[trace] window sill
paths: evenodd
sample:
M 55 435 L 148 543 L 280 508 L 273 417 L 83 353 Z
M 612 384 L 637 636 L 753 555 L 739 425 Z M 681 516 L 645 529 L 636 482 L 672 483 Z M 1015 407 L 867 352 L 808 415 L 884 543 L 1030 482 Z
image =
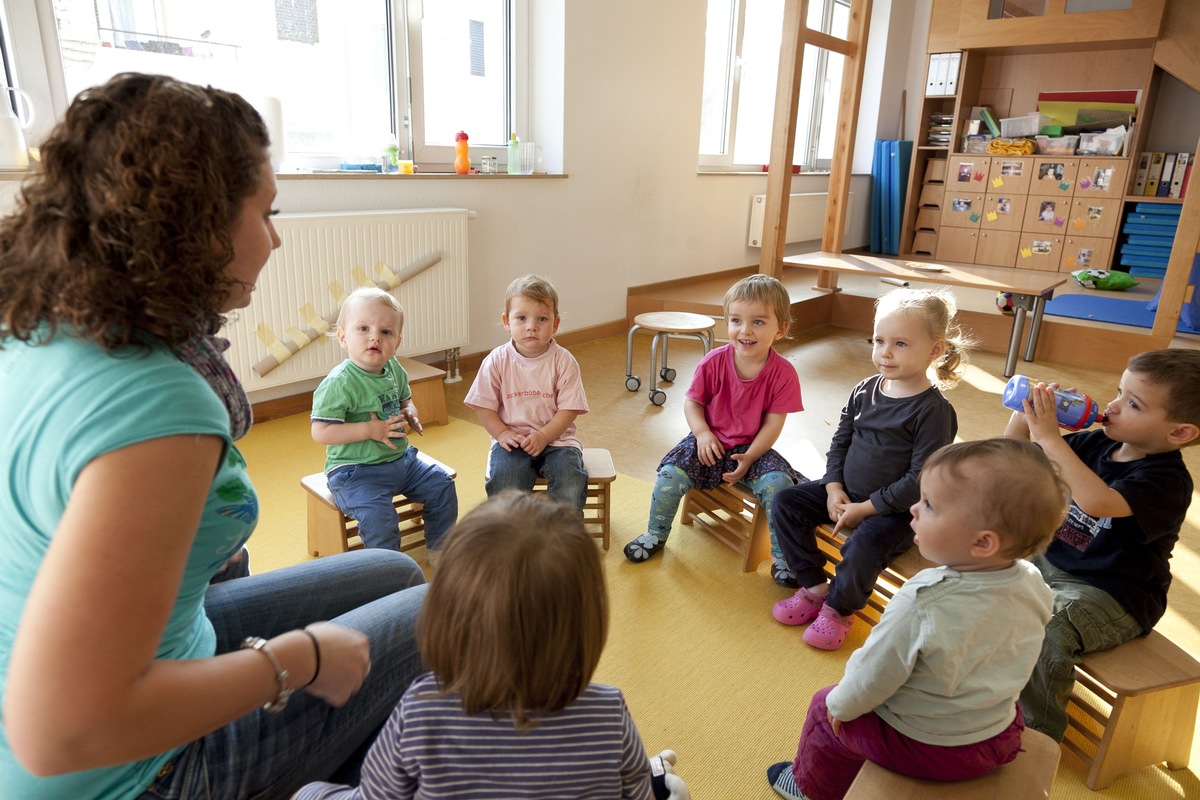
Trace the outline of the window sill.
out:
M 697 174 L 704 175 L 750 176 L 751 175 L 767 176 L 768 172 L 761 170 L 720 170 L 701 167 L 697 169 Z M 830 171 L 813 170 L 813 171 L 794 172 L 792 176 L 793 178 L 805 176 L 830 176 Z
M 525 175 L 513 175 L 505 173 L 486 175 L 479 173 L 461 175 L 451 172 L 421 172 L 409 174 L 391 173 L 387 174 L 366 171 L 348 170 L 336 172 L 289 172 L 276 174 L 277 181 L 309 180 L 353 180 L 357 181 L 368 180 L 403 181 L 420 180 L 478 180 L 482 181 L 513 180 L 565 179 L 570 176 L 564 173 L 536 173 Z

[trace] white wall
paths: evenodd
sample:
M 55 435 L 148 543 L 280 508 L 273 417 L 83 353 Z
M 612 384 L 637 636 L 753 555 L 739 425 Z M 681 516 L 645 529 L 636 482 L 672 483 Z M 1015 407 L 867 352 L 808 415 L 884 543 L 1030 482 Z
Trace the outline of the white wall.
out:
M 626 286 L 757 264 L 760 250 L 746 246 L 751 195 L 764 193 L 767 175 L 698 175 L 697 164 L 706 4 L 700 0 L 611 0 L 599 3 L 534 0 L 536 24 L 531 34 L 542 63 L 563 62 L 561 90 L 555 68 L 528 77 L 536 92 L 561 92 L 564 102 L 561 117 L 542 103 L 534 122 L 549 144 L 561 128 L 562 153 L 548 147 L 547 164 L 564 166 L 565 179 L 331 180 L 281 179 L 278 206 L 284 212 L 300 212 L 448 206 L 478 211 L 469 228 L 471 333 L 464 353 L 484 352 L 506 339 L 499 322 L 504 288 L 513 277 L 534 270 L 552 278 L 561 296 L 563 332 L 624 319 Z M 902 48 L 888 55 L 885 91 L 891 98 L 886 104 L 866 92 L 860 117 L 859 145 L 868 145 L 867 163 L 856 163 L 850 223 L 844 247 L 868 244 L 869 141 L 895 137 L 899 86 L 908 71 L 908 46 L 927 28 L 927 17 L 905 22 L 894 36 L 887 35 L 891 17 L 904 16 L 889 0 L 877 0 L 871 45 Z M 799 175 L 793 178 L 792 192 L 824 192 L 828 177 Z M 13 193 L 14 183 L 0 183 L 0 196 Z M 816 248 L 814 244 L 789 246 L 792 253 Z

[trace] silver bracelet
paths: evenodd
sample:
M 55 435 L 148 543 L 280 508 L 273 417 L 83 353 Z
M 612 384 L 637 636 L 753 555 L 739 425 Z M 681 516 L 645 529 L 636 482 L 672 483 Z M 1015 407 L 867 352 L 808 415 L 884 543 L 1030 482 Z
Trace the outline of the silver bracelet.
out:
M 279 688 L 278 694 L 274 700 L 263 705 L 263 709 L 272 713 L 278 713 L 285 708 L 290 697 L 296 691 L 287 687 L 286 682 L 289 676 L 289 672 L 283 668 L 275 656 L 266 640 L 260 637 L 248 637 L 241 643 L 241 649 L 253 649 L 263 654 L 268 660 L 275 673 Z

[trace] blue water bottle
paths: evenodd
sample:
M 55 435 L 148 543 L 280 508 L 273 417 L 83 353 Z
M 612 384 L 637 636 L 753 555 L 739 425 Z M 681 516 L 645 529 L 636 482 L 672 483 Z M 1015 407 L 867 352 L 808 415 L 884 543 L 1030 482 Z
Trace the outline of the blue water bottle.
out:
M 1056 414 L 1059 427 L 1076 432 L 1101 420 L 1099 405 L 1087 395 L 1055 388 L 1056 404 Z M 1005 388 L 1002 400 L 1003 405 L 1015 411 L 1023 411 L 1023 401 L 1028 398 L 1031 386 L 1035 384 L 1028 377 L 1018 374 L 1011 378 Z

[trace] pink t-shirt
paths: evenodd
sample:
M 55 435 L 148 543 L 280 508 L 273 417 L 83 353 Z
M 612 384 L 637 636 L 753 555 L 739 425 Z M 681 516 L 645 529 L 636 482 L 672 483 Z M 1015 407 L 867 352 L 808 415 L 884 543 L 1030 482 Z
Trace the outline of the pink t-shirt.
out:
M 803 410 L 799 380 L 795 369 L 788 360 L 771 350 L 766 363 L 754 380 L 743 380 L 737 375 L 733 345 L 729 344 L 708 352 L 698 366 L 685 396 L 704 405 L 706 422 L 724 447 L 751 443 L 762 426 L 765 415 L 771 413 L 788 413 Z
M 539 430 L 547 424 L 559 410 L 568 410 L 583 414 L 589 411 L 578 364 L 570 352 L 552 340 L 546 352 L 536 358 L 526 358 L 520 354 L 510 340 L 492 351 L 486 356 L 464 401 L 470 407 L 495 411 L 508 428 L 523 435 Z M 550 442 L 550 446 L 568 446 L 583 449 L 575 436 L 576 426 L 573 421 L 557 440 Z

